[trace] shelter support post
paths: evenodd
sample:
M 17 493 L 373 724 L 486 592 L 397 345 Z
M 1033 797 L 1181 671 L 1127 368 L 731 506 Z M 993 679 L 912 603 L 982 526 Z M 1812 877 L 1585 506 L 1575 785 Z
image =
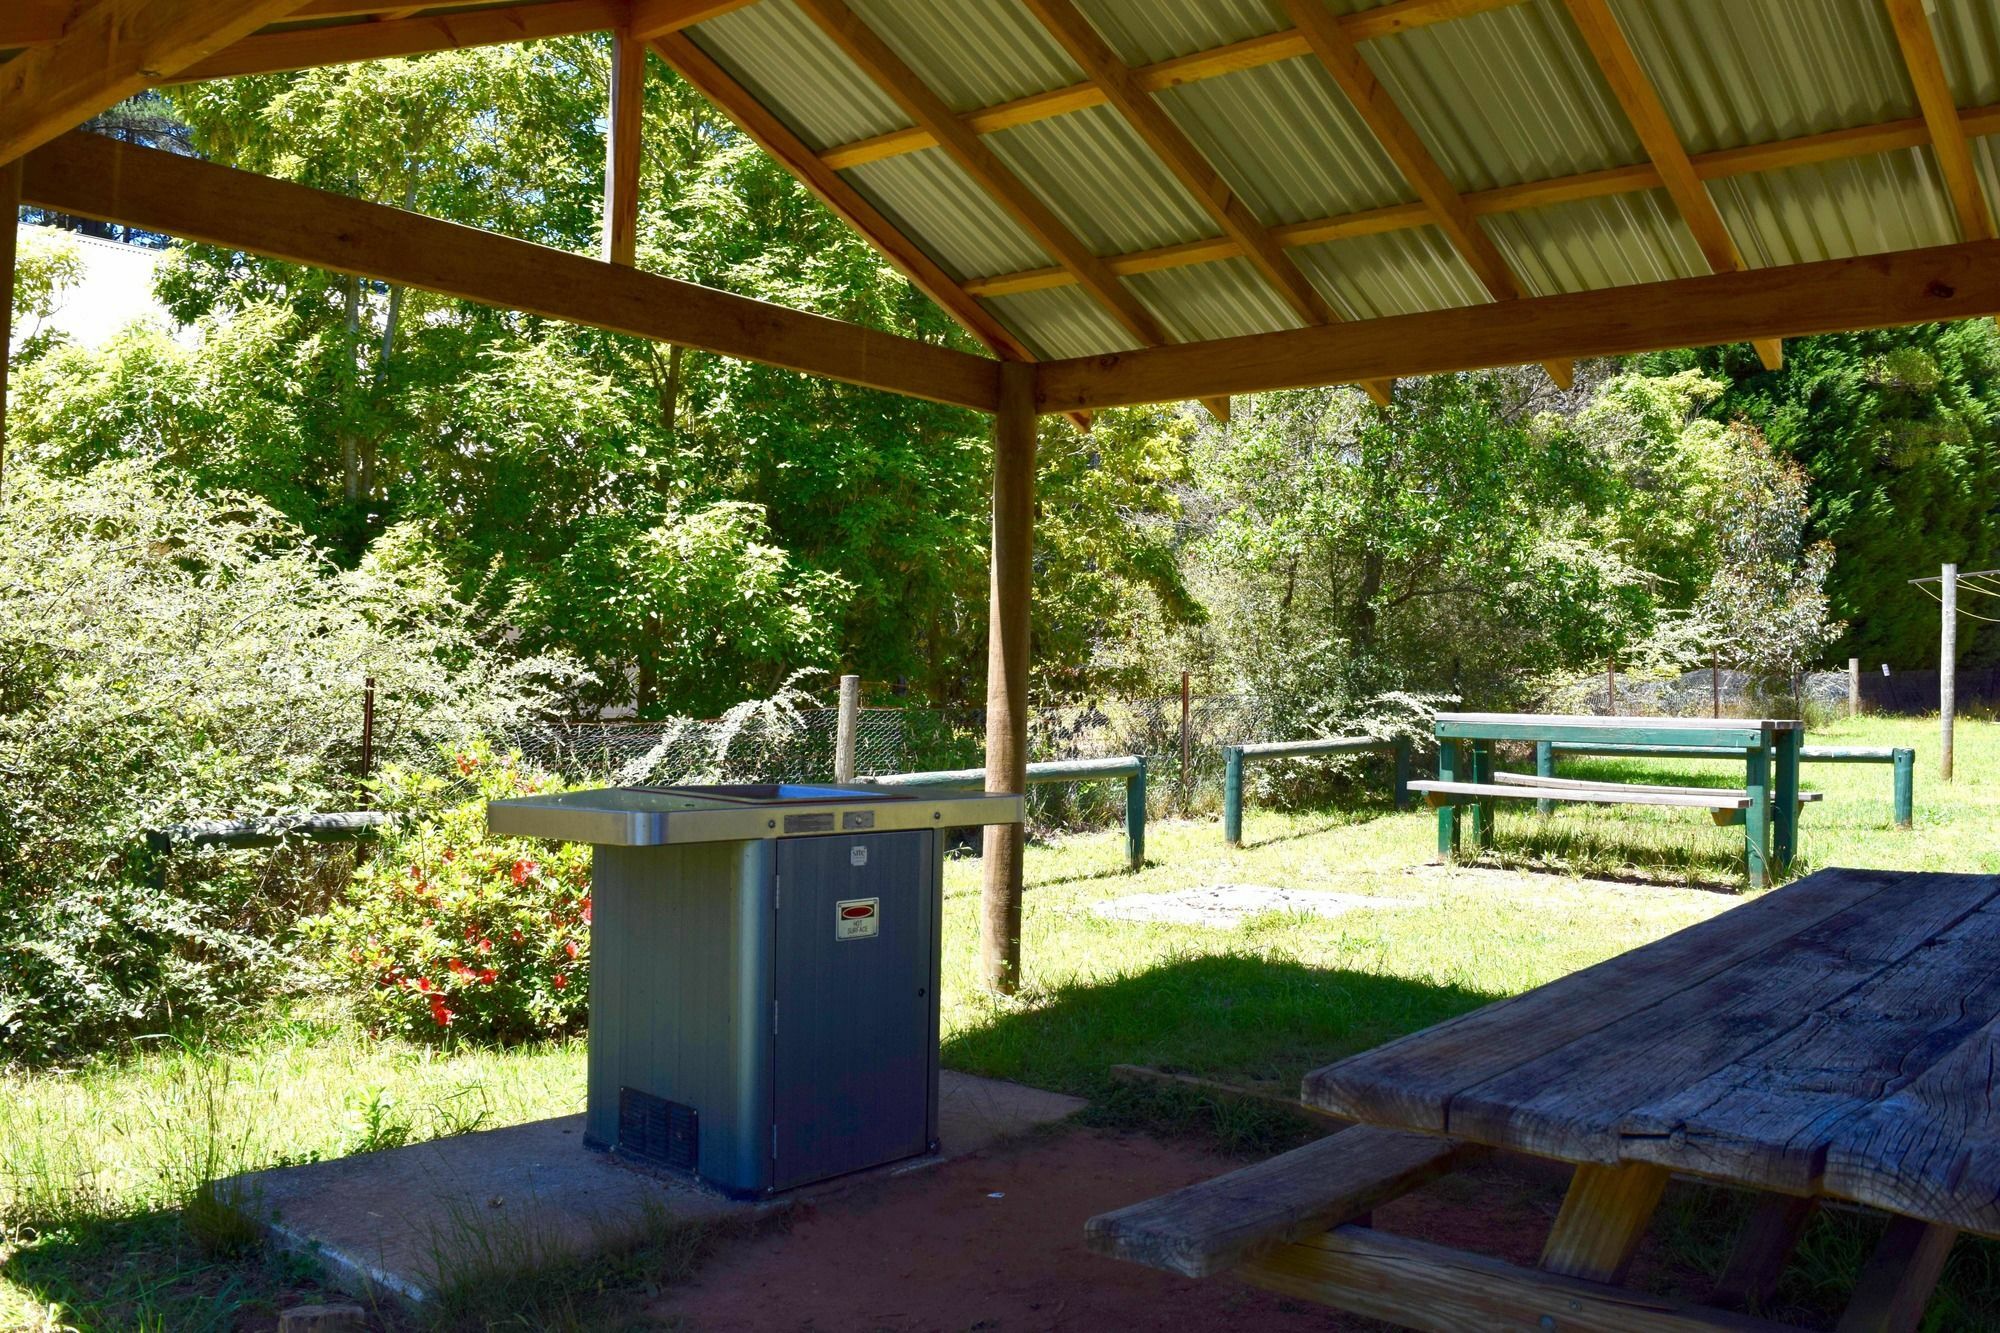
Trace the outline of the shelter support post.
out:
M 0 494 L 4 494 L 5 463 L 7 442 L 7 399 L 12 328 L 11 324 L 23 163 L 18 159 L 0 166 Z
M 1954 748 L 1957 587 L 1958 565 L 1949 562 L 1941 567 L 1941 587 L 1940 721 L 1941 729 L 1940 760 L 1940 777 L 1945 782 L 1953 781 Z
M 636 262 L 646 46 L 627 29 L 614 30 L 609 93 L 603 232 L 603 257 L 606 262 L 631 267 Z
M 1027 676 L 1029 664 L 1031 563 L 1037 427 L 1035 368 L 1025 363 L 1001 362 L 999 402 L 995 416 L 990 583 L 986 762 L 986 787 L 993 792 L 1024 792 L 1027 778 Z M 998 825 L 985 828 L 981 925 L 981 976 L 988 989 L 1010 994 L 1019 987 L 1024 833 L 1022 825 Z

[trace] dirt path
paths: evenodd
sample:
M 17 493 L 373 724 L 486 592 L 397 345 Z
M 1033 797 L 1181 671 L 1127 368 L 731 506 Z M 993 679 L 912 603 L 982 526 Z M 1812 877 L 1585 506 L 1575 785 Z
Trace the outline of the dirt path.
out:
M 1379 1328 L 1223 1279 L 1193 1281 L 1092 1255 L 1083 1248 L 1083 1224 L 1089 1216 L 1232 1169 L 1242 1163 L 1192 1147 L 1138 1135 L 1079 1129 L 1019 1143 L 881 1183 L 802 1209 L 785 1231 L 726 1241 L 690 1285 L 651 1305 L 648 1313 L 704 1333 L 893 1331 L 1162 1330 L 1255 1329 L 1272 1333 Z M 1559 1183 L 1490 1171 L 1448 1180 L 1377 1211 L 1377 1223 L 1400 1232 L 1532 1264 L 1559 1196 Z

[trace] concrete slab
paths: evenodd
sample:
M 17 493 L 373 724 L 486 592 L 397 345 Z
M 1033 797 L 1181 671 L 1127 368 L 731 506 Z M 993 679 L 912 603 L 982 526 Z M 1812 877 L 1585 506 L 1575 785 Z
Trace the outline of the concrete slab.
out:
M 501 1266 L 516 1269 L 626 1246 L 665 1225 L 752 1220 L 761 1214 L 971 1154 L 1003 1140 L 1064 1119 L 1087 1105 L 1082 1099 L 945 1070 L 940 1077 L 940 1153 L 828 1181 L 762 1203 L 732 1200 L 689 1182 L 636 1167 L 583 1146 L 583 1116 L 573 1115 L 328 1161 L 254 1172 L 221 1183 L 220 1193 L 263 1224 L 280 1245 L 317 1255 L 336 1286 L 421 1303 L 444 1284 Z
M 1417 905 L 1414 899 L 1262 885 L 1233 883 L 1192 888 L 1172 892 L 1131 894 L 1094 905 L 1094 915 L 1113 920 L 1183 924 L 1222 929 L 1239 928 L 1254 916 L 1274 912 L 1311 915 L 1329 919 L 1355 911 L 1392 910 Z

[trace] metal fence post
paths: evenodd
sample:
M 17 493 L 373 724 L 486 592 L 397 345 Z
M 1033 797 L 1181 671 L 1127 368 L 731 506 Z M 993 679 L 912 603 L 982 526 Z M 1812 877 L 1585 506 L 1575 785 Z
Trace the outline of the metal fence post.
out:
M 1137 770 L 1126 779 L 1126 809 L 1125 814 L 1127 850 L 1129 869 L 1136 872 L 1143 868 L 1145 860 L 1145 841 L 1147 810 L 1146 760 L 1142 755 L 1138 760 Z
M 856 773 L 856 748 L 860 699 L 860 679 L 858 675 L 841 675 L 839 682 L 839 689 L 834 764 L 834 776 L 837 783 L 848 783 L 854 780 Z
M 1896 748 L 1893 753 L 1894 775 L 1894 815 L 1896 827 L 1909 830 L 1913 824 L 1913 782 L 1915 751 L 1909 748 Z
M 1242 834 L 1243 772 L 1243 754 L 1240 746 L 1228 745 L 1223 747 L 1225 764 L 1224 785 L 1224 824 L 1225 844 L 1232 848 L 1241 846 Z
M 1538 777 L 1551 778 L 1555 776 L 1555 759 L 1552 741 L 1536 741 L 1536 772 Z M 1537 814 L 1545 817 L 1553 814 L 1554 800 L 1544 798 L 1536 801 Z

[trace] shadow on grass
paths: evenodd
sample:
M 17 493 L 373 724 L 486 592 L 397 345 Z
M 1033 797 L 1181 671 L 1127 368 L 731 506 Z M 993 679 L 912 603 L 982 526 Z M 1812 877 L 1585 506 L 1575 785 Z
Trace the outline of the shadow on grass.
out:
M 1319 968 L 1244 952 L 1178 958 L 1113 980 L 1073 986 L 1023 1003 L 995 1007 L 984 1022 L 956 1034 L 945 1042 L 942 1060 L 951 1068 L 1081 1095 L 1093 1101 L 1089 1121 L 1212 1137 L 1237 1150 L 1263 1152 L 1297 1138 L 1297 1120 L 1280 1109 L 1224 1101 L 1184 1090 L 1137 1087 L 1113 1081 L 1110 1067 L 1120 1063 L 1152 1066 L 1294 1097 L 1305 1072 L 1499 998 L 1472 990 L 1365 972 Z
M 1243 851 L 1318 837 L 1345 829 L 1356 828 L 1400 813 L 1390 801 L 1369 801 L 1341 807 L 1338 812 L 1327 812 L 1328 818 L 1303 828 L 1296 828 L 1284 833 L 1261 838 L 1246 838 L 1242 844 Z

